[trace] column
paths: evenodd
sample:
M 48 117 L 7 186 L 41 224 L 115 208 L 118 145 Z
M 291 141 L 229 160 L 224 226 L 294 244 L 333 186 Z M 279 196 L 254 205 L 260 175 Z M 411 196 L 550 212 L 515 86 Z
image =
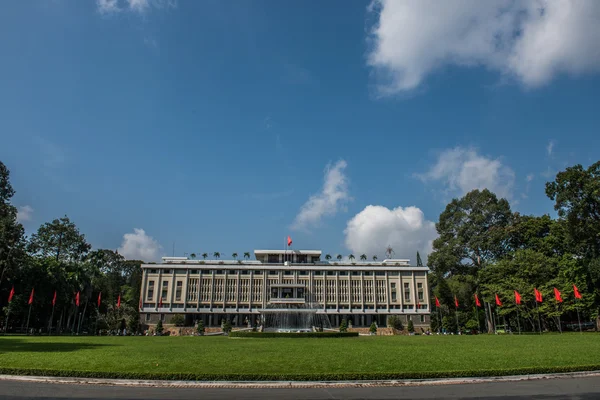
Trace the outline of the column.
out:
M 339 282 L 339 271 L 336 271 L 335 280 L 335 297 L 336 311 L 339 312 L 339 301 L 340 297 Z
M 365 302 L 364 283 L 364 270 L 361 271 L 360 280 L 360 293 L 362 312 L 366 311 L 365 310 Z
M 374 298 L 373 296 L 374 304 L 374 311 L 376 314 L 377 310 L 377 274 L 375 270 L 373 273 L 373 288 Z
M 226 309 L 227 293 L 227 288 L 228 274 L 226 268 L 224 271 L 223 296 L 223 305 L 222 309 L 225 314 Z
M 322 271 L 324 272 L 323 279 L 323 298 L 324 300 L 323 305 L 323 309 L 326 310 L 327 306 L 327 274 L 326 276 L 327 271 Z
M 189 280 L 190 271 L 188 268 L 186 271 L 186 277 L 184 289 L 182 295 L 182 297 L 184 301 L 184 306 L 183 311 L 187 311 L 187 302 Z
M 415 313 L 418 313 L 418 310 L 416 304 L 417 304 L 418 296 L 416 284 L 415 274 L 413 270 L 411 273 L 412 278 L 412 282 L 414 297 L 413 301 Z
M 210 302 L 209 309 L 212 314 L 213 311 L 214 296 L 215 286 L 215 271 L 213 268 L 211 271 L 211 275 L 210 294 Z
M 173 303 L 176 289 L 176 269 L 174 268 L 172 273 L 171 292 L 170 300 L 169 311 L 172 311 L 173 307 Z
M 197 300 L 197 310 L 198 312 L 200 307 L 201 301 L 201 296 L 202 282 L 202 278 L 203 274 L 201 273 L 204 272 L 200 269 L 198 272 L 198 278 L 197 291 L 198 295 Z
M 238 270 L 237 272 L 237 276 L 236 295 L 236 312 L 240 311 L 239 310 L 240 289 L 240 270 Z
M 148 276 L 147 269 L 143 269 L 142 281 L 140 297 L 142 300 L 142 309 L 139 311 L 142 312 L 144 308 L 144 304 L 146 303 L 147 297 L 146 298 L 147 290 L 147 286 Z
M 155 287 L 156 291 L 155 306 L 155 310 L 158 311 L 158 306 L 162 297 L 162 268 L 158 270 L 159 272 L 158 280 Z
M 250 273 L 249 292 L 249 300 L 248 309 L 251 313 L 252 309 L 253 293 L 253 270 L 251 270 Z
M 387 306 L 387 310 L 389 313 L 390 309 L 390 300 L 389 291 L 390 293 L 389 284 L 389 272 L 387 271 L 385 271 L 386 284 L 384 293 L 385 293 L 386 300 Z
M 262 304 L 263 309 L 266 308 L 266 300 L 268 295 L 267 292 L 268 287 L 267 282 L 267 278 L 269 271 L 267 270 L 263 270 L 263 282 L 262 301 L 263 306 Z

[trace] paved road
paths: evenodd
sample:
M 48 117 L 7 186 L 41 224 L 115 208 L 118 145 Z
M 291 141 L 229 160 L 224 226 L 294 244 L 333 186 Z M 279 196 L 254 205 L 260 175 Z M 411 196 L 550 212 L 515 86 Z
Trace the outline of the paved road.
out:
M 409 387 L 338 388 L 318 389 L 244 389 L 142 388 L 102 386 L 54 384 L 7 381 L 0 381 L 0 399 L 108 399 L 129 399 L 133 400 L 164 399 L 250 399 L 254 400 L 265 399 L 283 399 L 287 400 L 298 399 L 486 399 L 505 400 L 528 399 L 540 400 L 577 399 L 585 400 L 600 399 L 600 377 L 588 377 L 584 378 L 567 378 L 513 382 L 502 382 Z

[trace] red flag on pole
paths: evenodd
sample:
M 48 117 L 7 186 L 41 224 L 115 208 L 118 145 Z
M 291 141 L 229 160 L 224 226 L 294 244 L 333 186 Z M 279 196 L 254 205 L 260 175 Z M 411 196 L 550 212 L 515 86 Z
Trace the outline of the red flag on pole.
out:
M 98 307 L 100 307 L 101 303 L 101 292 L 99 292 L 97 302 Z
M 573 287 L 575 298 L 579 299 L 583 298 L 582 297 L 578 289 L 574 284 Z
M 13 284 L 13 287 L 11 289 L 9 293 L 8 300 L 9 304 L 11 302 L 15 293 L 14 286 Z
M 518 305 L 522 304 L 521 303 L 521 296 L 516 290 L 514 291 L 515 297 L 515 303 Z
M 34 289 L 33 287 L 29 298 L 28 305 L 31 305 L 33 303 L 34 297 Z
M 162 308 L 163 306 L 162 295 L 159 300 L 159 303 L 158 308 Z
M 438 298 L 437 297 L 436 295 L 435 297 L 435 303 L 436 307 L 440 307 L 441 306 Z
M 459 303 L 457 298 L 455 295 L 454 299 L 456 308 L 458 309 L 459 307 Z
M 55 289 L 52 302 L 53 307 L 54 305 L 55 307 L 57 296 L 57 292 Z
M 117 308 L 120 308 L 121 302 L 121 295 L 119 294 L 117 302 Z
M 475 298 L 475 302 L 477 307 L 481 307 L 481 304 L 480 299 L 479 299 L 477 294 L 474 295 Z
M 498 295 L 499 294 L 495 294 L 495 301 L 497 305 L 498 306 L 502 306 L 502 303 Z
M 75 300 L 76 306 L 79 306 L 80 304 L 80 293 L 79 290 L 76 294 Z
M 541 303 L 543 301 L 542 294 L 541 292 L 536 289 L 538 288 L 534 288 L 534 290 L 535 298 L 536 302 Z
M 563 301 L 562 296 L 561 298 L 561 293 L 555 286 L 554 291 L 556 301 L 562 303 Z
M 287 241 L 288 248 L 290 245 L 291 247 L 292 241 L 292 240 L 290 236 L 288 236 Z

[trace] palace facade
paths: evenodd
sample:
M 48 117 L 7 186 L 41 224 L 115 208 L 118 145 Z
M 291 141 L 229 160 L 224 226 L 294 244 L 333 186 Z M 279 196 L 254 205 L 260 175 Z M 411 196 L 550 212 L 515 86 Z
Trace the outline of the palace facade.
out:
M 429 302 L 428 267 L 412 266 L 407 259 L 387 259 L 380 262 L 321 261 L 321 250 L 254 250 L 255 260 L 193 260 L 186 257 L 164 257 L 161 264 L 143 264 L 141 319 L 141 324 L 154 325 L 159 319 L 168 324 L 174 315 L 182 314 L 189 325 L 201 319 L 207 327 L 218 326 L 226 319 L 230 320 L 233 326 L 260 326 L 262 311 L 276 303 L 301 304 L 316 310 L 317 314 L 326 315 L 333 327 L 337 327 L 345 316 L 356 327 L 367 327 L 374 321 L 381 327 L 386 326 L 388 315 L 398 315 L 406 325 L 409 319 L 417 326 L 428 327 L 431 308 Z

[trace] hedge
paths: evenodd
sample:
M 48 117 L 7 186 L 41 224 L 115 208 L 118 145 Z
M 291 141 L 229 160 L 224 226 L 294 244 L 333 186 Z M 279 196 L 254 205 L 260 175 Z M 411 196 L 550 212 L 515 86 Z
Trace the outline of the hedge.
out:
M 91 371 L 39 369 L 0 368 L 0 374 L 9 375 L 44 376 L 80 378 L 130 379 L 153 380 L 211 381 L 348 381 L 383 380 L 427 379 L 483 377 L 554 373 L 562 373 L 600 370 L 600 364 L 592 365 L 549 367 L 536 367 L 505 369 L 449 371 L 429 371 L 396 373 L 392 372 L 354 373 L 325 373 L 303 374 L 216 374 L 172 373 L 126 372 Z
M 229 333 L 229 337 L 244 338 L 330 338 L 353 337 L 359 336 L 358 332 L 302 332 L 298 333 L 286 332 L 262 332 L 240 331 L 233 331 Z

